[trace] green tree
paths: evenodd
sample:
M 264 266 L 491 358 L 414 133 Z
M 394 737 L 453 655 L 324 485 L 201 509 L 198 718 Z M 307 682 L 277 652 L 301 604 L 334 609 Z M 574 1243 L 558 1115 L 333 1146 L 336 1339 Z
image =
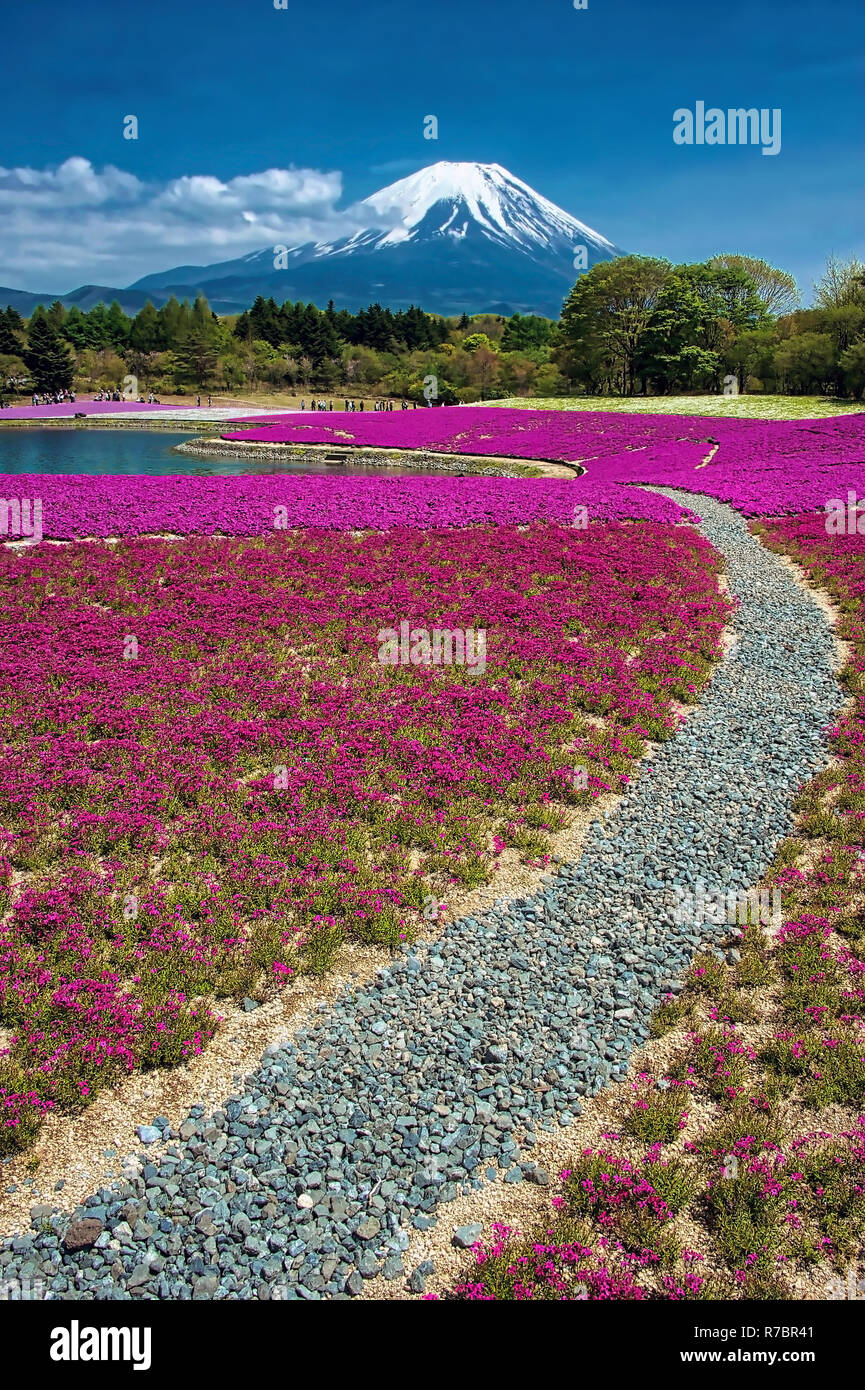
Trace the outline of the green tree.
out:
M 118 349 L 122 349 L 128 345 L 131 327 L 131 321 L 115 299 L 110 306 L 107 313 L 107 328 L 111 345 Z
M 767 383 L 775 383 L 775 353 L 779 342 L 777 330 L 773 325 L 757 328 L 744 330 L 736 334 L 735 341 L 725 354 L 725 364 L 737 378 L 741 389 L 747 389 L 749 379 L 754 378 L 765 387 Z
M 88 345 L 96 349 L 101 349 L 111 346 L 111 338 L 107 307 L 101 302 L 94 306 L 85 316 L 87 340 Z
M 31 317 L 27 332 L 27 345 L 24 355 L 24 361 L 32 377 L 35 390 L 54 392 L 70 388 L 73 383 L 73 363 L 68 351 L 55 326 L 40 305 Z
M 757 296 L 765 313 L 776 317 L 793 312 L 798 307 L 800 300 L 799 291 L 794 277 L 787 272 L 772 266 L 764 260 L 746 255 L 725 253 L 710 259 L 710 267 L 723 267 L 744 272 L 753 284 Z
M 78 305 L 72 305 L 60 330 L 63 336 L 76 350 L 83 350 L 89 343 L 87 317 Z
M 166 346 L 162 323 L 153 304 L 149 300 L 132 321 L 129 332 L 129 346 L 138 352 L 147 353 L 157 351 Z
M 23 347 L 22 340 L 9 318 L 8 313 L 0 310 L 0 355 L 20 356 Z
M 865 393 L 865 341 L 858 341 L 841 354 L 840 365 L 844 378 L 845 387 L 855 399 L 861 399 Z
M 552 335 L 553 321 L 537 315 L 522 316 L 516 312 L 506 322 L 500 346 L 502 352 L 533 352 L 542 350 L 548 346 Z
M 836 360 L 832 338 L 827 334 L 807 332 L 789 338 L 780 344 L 775 353 L 775 366 L 785 391 L 797 393 L 821 392 L 834 375 Z
M 462 349 L 473 354 L 479 349 L 484 349 L 488 351 L 496 351 L 495 346 L 492 342 L 487 334 L 480 332 L 469 335 L 462 342 Z
M 219 330 L 206 299 L 203 295 L 198 295 L 192 309 L 188 328 L 174 348 L 176 378 L 179 382 L 192 381 L 199 386 L 205 385 L 215 372 L 219 357 Z
M 673 273 L 669 262 L 655 258 L 631 255 L 596 264 L 590 271 L 579 276 L 563 307 L 556 361 L 583 377 L 590 364 L 593 377 L 598 371 L 623 394 L 634 394 L 640 356 L 647 346 L 646 341 L 659 295 Z
M 188 318 L 188 304 L 184 314 L 184 309 L 173 294 L 157 312 L 162 338 L 161 345 L 168 349 L 173 349 L 180 340 L 183 335 Z
M 724 364 L 737 332 L 752 328 L 764 319 L 764 310 L 751 277 L 740 267 L 698 263 L 675 267 L 657 299 L 639 361 L 639 371 L 645 387 L 648 380 L 661 391 L 703 389 L 718 390 Z
M 846 261 L 830 256 L 823 276 L 816 286 L 815 303 L 819 309 L 832 309 L 851 304 L 861 305 L 865 304 L 865 265 L 855 256 Z

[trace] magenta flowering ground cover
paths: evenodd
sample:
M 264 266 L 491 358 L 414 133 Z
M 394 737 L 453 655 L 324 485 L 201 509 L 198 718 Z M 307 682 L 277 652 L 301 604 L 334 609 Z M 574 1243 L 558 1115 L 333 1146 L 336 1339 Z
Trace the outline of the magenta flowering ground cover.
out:
M 0 863 L 5 911 L 0 930 L 0 1022 L 14 1037 L 0 1064 L 5 1121 L 0 1144 L 24 1142 L 44 1105 L 71 1106 L 130 1069 L 172 1063 L 201 1048 L 216 1027 L 215 999 L 277 989 L 298 969 L 321 969 L 345 935 L 392 946 L 409 933 L 426 895 L 485 882 L 505 845 L 536 859 L 567 806 L 619 786 L 646 736 L 666 738 L 676 726 L 671 700 L 692 700 L 716 653 L 729 606 L 717 588 L 718 556 L 693 532 L 649 523 L 642 527 L 481 527 L 461 533 L 406 528 L 359 537 L 320 529 L 250 541 L 197 538 L 4 550 L 0 722 L 5 769 L 0 796 Z M 380 666 L 378 633 L 404 620 L 416 627 L 486 631 L 486 671 L 473 675 L 460 666 Z
M 571 524 L 577 505 L 585 505 L 590 522 L 630 518 L 674 522 L 692 514 L 667 498 L 610 484 L 594 484 L 577 492 L 570 481 L 484 477 L 338 477 L 261 475 L 185 477 L 30 475 L 0 475 L 0 496 L 12 497 L 30 496 L 41 500 L 43 535 L 54 540 L 93 536 L 123 537 L 149 534 L 265 536 L 276 528 L 331 527 L 337 530 L 476 526 L 493 523 L 505 526 L 543 521 Z
M 591 491 L 641 482 L 674 486 L 712 495 L 749 515 L 772 515 L 823 508 L 828 497 L 845 496 L 848 486 L 865 492 L 865 413 L 819 420 L 769 421 L 711 417 L 626 415 L 600 412 L 510 410 L 486 407 L 463 407 L 407 412 L 328 415 L 313 419 L 297 416 L 255 420 L 255 428 L 226 434 L 224 438 L 300 444 L 304 442 L 435 450 L 583 463 L 588 474 L 575 485 L 592 513 Z
M 695 519 L 688 509 L 641 486 L 662 485 L 713 495 L 751 516 L 822 510 L 830 498 L 865 493 L 865 415 L 790 422 L 472 408 L 365 414 L 281 417 L 225 438 L 290 444 L 333 443 L 581 462 L 587 472 L 573 480 L 451 476 L 358 478 L 299 476 L 186 477 L 28 476 L 26 488 L 43 502 L 43 535 L 55 539 L 156 534 L 266 535 L 278 524 L 288 527 L 330 526 L 336 529 L 377 529 L 573 521 L 577 507 L 584 507 L 589 522 L 623 519 L 673 522 Z M 21 497 L 22 478 L 0 474 L 0 489 L 5 497 Z

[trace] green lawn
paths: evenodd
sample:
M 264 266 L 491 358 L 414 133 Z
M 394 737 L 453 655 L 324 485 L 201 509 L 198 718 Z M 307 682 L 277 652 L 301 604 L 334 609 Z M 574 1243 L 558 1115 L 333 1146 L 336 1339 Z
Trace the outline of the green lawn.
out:
M 865 410 L 865 403 L 810 396 L 741 395 L 735 396 L 710 395 L 696 396 L 617 397 L 511 398 L 489 401 L 484 404 L 514 408 L 596 411 L 614 411 L 628 413 L 650 413 L 769 419 L 818 418 Z

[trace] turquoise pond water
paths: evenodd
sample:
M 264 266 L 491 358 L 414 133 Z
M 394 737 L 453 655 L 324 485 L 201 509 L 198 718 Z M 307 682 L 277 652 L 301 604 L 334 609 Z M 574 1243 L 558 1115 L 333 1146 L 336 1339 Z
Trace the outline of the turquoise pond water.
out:
M 173 446 L 195 437 L 192 432 L 178 433 L 159 430 L 91 429 L 71 426 L 0 428 L 0 473 L 15 474 L 145 475 L 156 476 L 172 475 L 325 474 L 344 476 L 381 476 L 385 473 L 419 477 L 420 470 L 405 468 L 383 468 L 352 464 L 328 465 L 324 461 L 308 463 L 214 458 L 208 459 L 172 452 Z

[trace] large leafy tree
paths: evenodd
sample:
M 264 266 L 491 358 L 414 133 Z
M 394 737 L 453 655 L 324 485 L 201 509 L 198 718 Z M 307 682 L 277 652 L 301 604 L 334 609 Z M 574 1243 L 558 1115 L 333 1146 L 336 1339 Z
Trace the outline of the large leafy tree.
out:
M 841 356 L 839 364 L 843 373 L 846 389 L 857 399 L 861 399 L 865 393 L 865 339 L 852 344 Z
M 799 306 L 800 298 L 795 278 L 787 272 L 772 266 L 763 259 L 740 254 L 725 253 L 711 259 L 708 265 L 744 272 L 750 281 L 765 313 L 776 317 L 793 312 Z
M 764 321 L 765 313 L 754 283 L 745 270 L 712 263 L 677 266 L 658 296 L 640 363 L 641 373 L 651 379 L 653 386 L 662 390 L 717 390 L 738 333 L 754 329 Z
M 612 387 L 624 394 L 634 394 L 640 361 L 647 347 L 647 338 L 660 293 L 673 275 L 669 262 L 655 258 L 631 255 L 596 264 L 588 273 L 580 276 L 567 298 L 562 313 L 556 359 L 567 373 L 582 376 L 589 370 L 602 373 Z
M 798 393 L 822 392 L 835 376 L 836 358 L 831 335 L 812 332 L 806 332 L 796 336 L 792 336 L 780 344 L 775 355 L 776 369 L 781 379 L 783 390 Z
M 853 257 L 845 261 L 830 255 L 828 260 L 826 270 L 815 288 L 815 304 L 819 309 L 832 309 L 850 305 L 865 306 L 865 265 L 858 258 Z
M 534 352 L 541 351 L 549 345 L 554 325 L 552 321 L 537 315 L 522 316 L 517 312 L 506 321 L 501 341 L 501 352 Z

